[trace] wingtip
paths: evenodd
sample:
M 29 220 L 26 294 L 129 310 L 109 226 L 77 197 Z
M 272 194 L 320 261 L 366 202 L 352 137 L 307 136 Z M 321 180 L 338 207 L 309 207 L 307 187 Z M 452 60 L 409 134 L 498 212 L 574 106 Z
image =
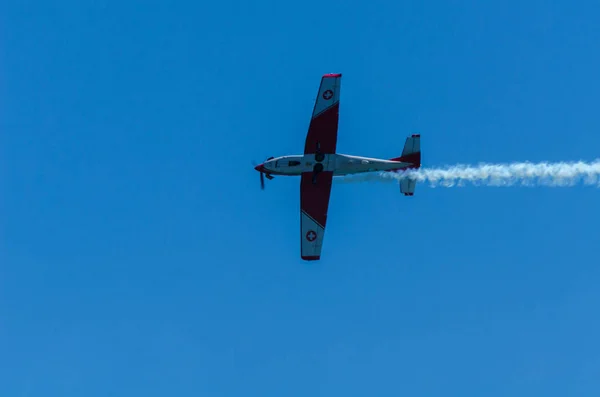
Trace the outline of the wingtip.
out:
M 320 259 L 320 256 L 301 256 L 302 259 L 306 261 L 315 261 Z
M 341 77 L 343 75 L 340 73 L 327 73 L 329 74 L 325 74 L 324 73 L 323 78 Z

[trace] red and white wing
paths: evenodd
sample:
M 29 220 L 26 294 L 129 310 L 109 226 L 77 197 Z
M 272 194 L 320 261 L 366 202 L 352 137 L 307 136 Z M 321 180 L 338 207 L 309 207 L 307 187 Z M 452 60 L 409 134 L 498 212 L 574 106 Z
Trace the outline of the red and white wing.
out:
M 339 112 L 340 89 L 341 83 L 341 74 L 327 74 L 322 77 L 315 103 L 309 128 L 306 138 L 304 154 L 313 155 L 318 151 L 325 155 L 323 160 L 324 170 L 316 174 L 316 183 L 313 183 L 313 172 L 303 172 L 301 178 L 301 257 L 305 260 L 316 260 L 320 259 L 325 229 L 333 176 L 333 172 L 328 165 L 329 161 L 329 155 L 336 152 Z M 317 161 L 313 156 L 305 156 L 306 159 Z
M 304 154 L 313 154 L 317 151 L 317 142 L 320 148 L 320 152 L 324 154 L 331 154 L 336 152 L 337 136 L 338 127 L 341 78 L 341 74 L 327 74 L 322 77 L 318 93 L 316 99 L 308 132 L 306 137 Z
M 317 183 L 313 185 L 313 172 L 304 172 L 301 177 L 301 257 L 305 260 L 318 260 L 320 259 L 327 217 L 331 189 L 333 177 L 333 172 L 329 171 L 319 172 L 317 179 Z

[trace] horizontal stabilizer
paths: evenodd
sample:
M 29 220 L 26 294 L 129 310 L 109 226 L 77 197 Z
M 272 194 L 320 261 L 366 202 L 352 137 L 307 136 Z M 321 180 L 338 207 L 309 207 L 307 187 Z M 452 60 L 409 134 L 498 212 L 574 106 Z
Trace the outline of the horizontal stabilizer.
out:
M 412 136 L 407 138 L 403 149 L 402 156 L 393 160 L 413 164 L 403 169 L 420 168 L 421 164 L 420 135 L 418 134 L 413 134 Z M 401 192 L 406 196 L 413 196 L 416 186 L 416 180 L 407 178 L 401 180 L 399 183 Z
M 401 157 L 393 158 L 390 160 L 412 164 L 401 169 L 412 168 L 419 168 L 421 164 L 420 136 L 419 134 L 418 134 L 414 134 L 410 137 L 406 138 Z
M 403 149 L 402 156 L 408 155 L 414 153 L 420 152 L 420 134 L 414 134 L 410 137 L 406 138 L 405 145 Z
M 402 193 L 406 196 L 413 196 L 416 186 L 416 180 L 407 178 L 406 179 L 402 179 L 399 184 L 401 193 Z

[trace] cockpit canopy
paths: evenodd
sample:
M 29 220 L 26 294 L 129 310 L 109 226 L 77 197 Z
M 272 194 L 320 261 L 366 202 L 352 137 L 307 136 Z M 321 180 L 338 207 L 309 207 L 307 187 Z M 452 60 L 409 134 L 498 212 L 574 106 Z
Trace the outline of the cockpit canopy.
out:
M 285 156 L 281 157 L 273 158 L 267 162 L 269 166 L 273 168 L 277 168 L 296 167 L 301 165 L 302 164 L 301 159 L 301 157 L 292 157 Z

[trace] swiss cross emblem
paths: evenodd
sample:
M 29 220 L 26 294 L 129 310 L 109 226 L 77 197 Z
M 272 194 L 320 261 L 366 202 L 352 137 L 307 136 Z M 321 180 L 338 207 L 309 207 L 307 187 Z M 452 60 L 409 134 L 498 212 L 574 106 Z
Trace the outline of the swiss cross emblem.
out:
M 317 236 L 317 235 L 313 230 L 309 230 L 306 235 L 306 239 L 311 242 L 315 240 Z
M 323 93 L 322 97 L 326 100 L 330 100 L 333 96 L 333 91 L 331 90 L 327 90 Z

